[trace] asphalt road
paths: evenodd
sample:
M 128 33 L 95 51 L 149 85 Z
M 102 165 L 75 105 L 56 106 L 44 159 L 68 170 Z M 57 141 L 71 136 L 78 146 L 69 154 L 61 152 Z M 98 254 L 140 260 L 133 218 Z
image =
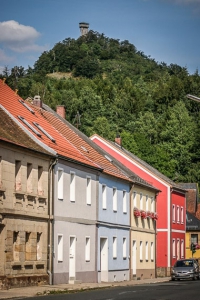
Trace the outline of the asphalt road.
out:
M 58 294 L 27 298 L 25 299 L 36 300 L 98 300 L 183 300 L 200 299 L 200 281 L 177 281 L 173 282 L 171 281 L 166 283 L 146 284 L 137 286 L 119 287 L 115 287 L 98 290 L 85 291 L 69 294 Z

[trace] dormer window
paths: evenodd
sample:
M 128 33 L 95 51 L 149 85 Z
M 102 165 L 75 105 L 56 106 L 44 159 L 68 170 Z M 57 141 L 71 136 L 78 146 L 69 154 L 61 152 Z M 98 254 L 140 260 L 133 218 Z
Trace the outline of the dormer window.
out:
M 31 125 L 25 120 L 26 119 L 21 116 L 18 116 L 18 118 L 32 130 L 37 136 L 41 137 L 41 134 Z
M 55 139 L 42 128 L 38 123 L 34 122 L 33 123 L 41 132 L 42 130 L 42 134 L 43 132 L 51 141 L 55 143 Z

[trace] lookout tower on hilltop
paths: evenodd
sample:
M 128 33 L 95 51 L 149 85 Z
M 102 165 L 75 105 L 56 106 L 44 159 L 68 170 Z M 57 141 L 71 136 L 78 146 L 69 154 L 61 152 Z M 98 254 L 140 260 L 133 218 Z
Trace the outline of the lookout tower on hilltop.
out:
M 81 34 L 81 36 L 89 34 L 88 33 L 89 23 L 81 22 L 80 21 L 79 26 Z

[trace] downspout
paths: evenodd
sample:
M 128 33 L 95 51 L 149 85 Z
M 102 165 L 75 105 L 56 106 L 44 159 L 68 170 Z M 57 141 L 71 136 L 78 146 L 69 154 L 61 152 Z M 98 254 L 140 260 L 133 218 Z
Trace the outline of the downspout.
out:
M 54 207 L 54 177 L 53 170 L 58 161 L 57 157 L 50 165 L 49 167 L 48 176 L 48 217 L 49 215 L 48 222 L 48 247 L 47 251 L 48 255 L 47 266 L 47 272 L 49 276 L 49 285 L 52 285 L 53 283 L 53 240 L 54 232 L 53 227 Z
M 155 259 L 155 278 L 159 277 L 158 276 L 157 271 L 157 222 L 155 222 L 155 228 L 154 243 L 155 247 L 154 251 Z M 155 202 L 155 211 L 157 211 L 157 199 L 158 193 L 156 193 Z
M 132 252 L 132 239 L 131 241 L 132 233 L 132 214 L 133 210 L 132 203 L 133 203 L 132 198 L 134 185 L 133 183 L 131 187 L 130 185 L 129 203 L 129 207 L 130 211 L 129 216 L 129 222 L 130 226 L 129 237 L 130 240 L 129 245 L 129 252 L 130 256 L 129 263 L 129 271 L 130 269 L 129 274 L 130 280 L 134 279 L 133 278 L 131 270 L 132 266 L 132 259 L 133 261 Z M 137 267 L 136 269 L 136 277 L 137 275 Z

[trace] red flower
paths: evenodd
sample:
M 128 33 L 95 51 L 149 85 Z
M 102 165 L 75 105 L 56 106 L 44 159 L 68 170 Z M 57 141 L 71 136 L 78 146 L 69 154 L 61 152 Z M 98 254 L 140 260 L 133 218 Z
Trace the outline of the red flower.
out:
M 135 217 L 140 217 L 140 215 L 141 215 L 139 210 L 135 207 L 133 212 Z

